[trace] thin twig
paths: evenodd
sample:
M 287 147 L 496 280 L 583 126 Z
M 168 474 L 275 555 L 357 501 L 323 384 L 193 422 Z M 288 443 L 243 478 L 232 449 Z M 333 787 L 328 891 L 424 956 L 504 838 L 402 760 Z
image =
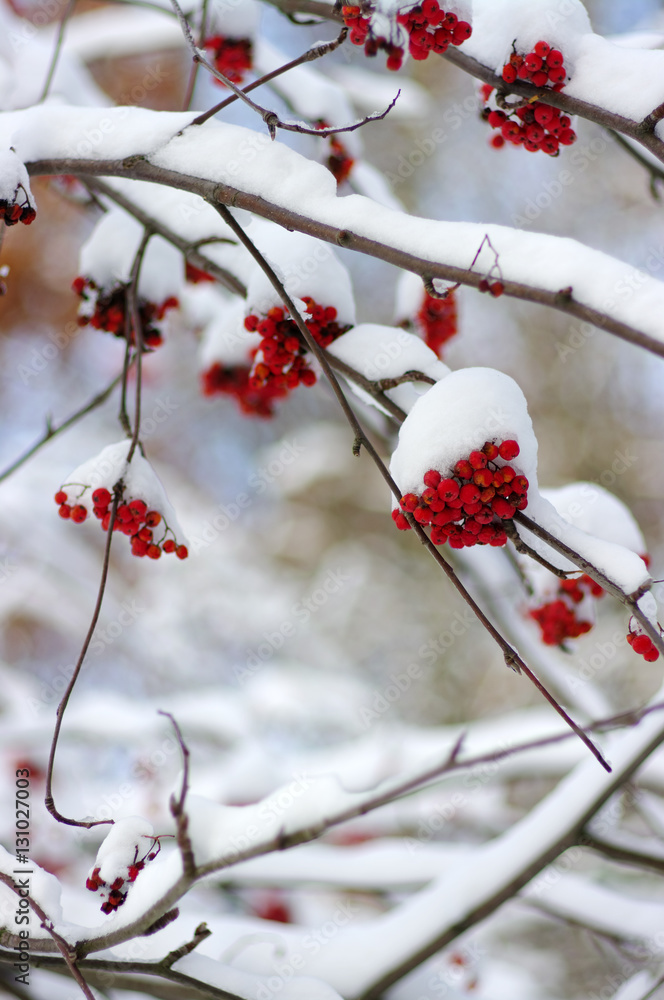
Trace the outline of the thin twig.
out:
M 619 133 L 613 129 L 607 129 L 608 134 L 638 163 L 647 170 L 650 176 L 650 190 L 654 199 L 660 201 L 660 194 L 657 188 L 657 182 L 664 183 L 664 169 L 652 163 L 634 146 L 629 142 Z
M 504 520 L 502 527 L 518 553 L 525 555 L 537 562 L 548 570 L 552 574 L 561 579 L 567 579 L 570 573 L 557 567 L 541 555 L 533 548 L 527 544 L 519 534 L 512 522 Z
M 308 346 L 319 362 L 328 379 L 355 436 L 354 454 L 359 454 L 361 446 L 366 449 L 397 501 L 401 499 L 401 491 L 391 476 L 385 464 L 369 439 L 345 397 L 324 352 L 311 334 L 280 279 L 225 205 L 217 204 L 216 209 L 259 265 L 285 305 Z M 584 743 L 607 771 L 612 770 L 596 746 L 551 694 L 519 655 L 490 621 L 465 587 L 453 569 L 412 516 L 407 515 L 412 527 L 420 540 L 485 628 L 500 647 L 507 665 L 524 673 L 556 711 Z
M 47 428 L 41 438 L 37 441 L 0 474 L 0 482 L 7 478 L 39 450 L 50 440 L 77 422 L 83 417 L 104 403 L 109 397 L 122 378 L 122 375 L 117 375 L 108 386 L 82 407 L 67 418 L 60 425 L 54 426 L 47 419 Z
M 141 267 L 149 241 L 154 234 L 151 230 L 146 229 L 134 259 L 129 284 L 126 291 L 126 312 L 130 318 L 130 322 L 134 337 L 136 357 L 136 379 L 134 425 L 132 440 L 127 457 L 127 465 L 131 462 L 139 440 L 141 416 L 142 384 L 142 361 L 144 344 L 142 320 L 138 306 L 138 284 Z
M 190 953 L 204 940 L 212 934 L 204 921 L 196 927 L 193 938 L 178 948 L 171 951 L 162 959 L 161 964 L 169 968 L 176 962 Z
M 198 61 L 194 60 L 189 77 L 187 88 L 183 105 L 183 110 L 189 110 L 193 98 L 199 65 Z M 203 0 L 201 11 L 201 16 L 199 38 L 199 45 L 202 50 L 207 30 L 208 0 Z
M 63 43 L 67 23 L 75 7 L 76 0 L 69 0 L 68 4 L 60 20 L 58 32 L 54 49 L 41 95 L 37 103 L 43 103 L 47 98 L 55 74 Z
M 188 834 L 188 819 L 184 807 L 188 789 L 189 759 L 190 754 L 183 737 L 178 723 L 171 713 L 160 710 L 158 713 L 168 718 L 173 726 L 183 755 L 183 774 L 179 800 L 172 794 L 169 804 L 171 813 L 176 822 L 177 832 L 177 840 L 181 855 L 184 875 L 188 877 L 194 877 L 196 872 L 196 865 L 191 840 Z
M 595 836 L 585 830 L 577 843 L 582 846 L 601 854 L 609 859 L 632 866 L 658 872 L 660 874 L 664 874 L 664 857 L 659 857 L 623 847 Z
M 97 825 L 114 824 L 112 819 L 80 821 L 65 817 L 55 806 L 52 790 L 52 785 L 55 755 L 63 719 L 70 697 L 79 675 L 100 615 L 107 581 L 113 532 L 118 505 L 124 489 L 124 480 L 120 479 L 113 488 L 113 497 L 103 560 L 101 578 L 91 622 L 71 678 L 56 711 L 56 721 L 50 749 L 46 776 L 45 805 L 49 813 L 60 823 L 71 826 L 90 828 Z
M 343 43 L 347 35 L 348 30 L 345 26 L 338 37 L 334 40 L 314 46 L 298 57 L 259 78 L 243 88 L 245 94 L 267 83 L 301 64 L 315 60 L 333 51 Z M 191 125 L 201 125 L 220 111 L 239 99 L 236 94 L 232 94 L 210 109 L 204 112 L 191 122 Z

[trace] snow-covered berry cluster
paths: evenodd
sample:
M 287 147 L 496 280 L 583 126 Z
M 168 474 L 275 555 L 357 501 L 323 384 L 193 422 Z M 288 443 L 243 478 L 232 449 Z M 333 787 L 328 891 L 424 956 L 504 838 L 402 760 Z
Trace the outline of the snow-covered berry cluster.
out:
M 316 382 L 316 374 L 308 365 L 306 355 L 307 348 L 300 338 L 297 325 L 283 308 L 275 306 L 269 309 L 264 317 L 254 314 L 247 316 L 244 323 L 246 330 L 260 334 L 262 339 L 256 353 L 249 381 L 252 388 L 259 388 L 272 383 L 278 388 L 292 390 L 300 384 L 311 386 Z M 337 309 L 333 306 L 321 306 L 309 296 L 302 296 L 306 313 L 311 318 L 305 320 L 308 330 L 319 345 L 325 349 L 346 330 L 337 323 Z
M 380 49 L 387 53 L 387 68 L 393 71 L 398 71 L 403 64 L 404 48 L 382 36 L 373 33 L 371 27 L 371 10 L 367 10 L 368 16 L 363 16 L 363 10 L 360 6 L 352 5 L 344 5 L 341 10 L 345 25 L 350 29 L 350 43 L 359 46 L 363 44 L 366 56 L 375 57 Z
M 561 645 L 569 638 L 576 638 L 590 631 L 593 625 L 592 614 L 588 618 L 584 617 L 591 609 L 591 598 L 598 598 L 604 596 L 604 590 L 585 573 L 578 577 L 560 581 L 555 597 L 540 606 L 529 611 L 529 615 L 540 626 L 542 642 L 547 645 Z
M 121 285 L 107 290 L 99 288 L 93 279 L 79 275 L 72 283 L 72 288 L 82 301 L 79 311 L 78 322 L 79 326 L 90 326 L 124 339 L 126 328 L 126 288 Z M 139 300 L 138 305 L 144 348 L 155 348 L 164 342 L 160 325 L 168 311 L 179 306 L 177 297 L 171 296 L 159 304 Z M 131 326 L 131 344 L 135 345 L 135 331 Z
M 0 199 L 0 220 L 4 222 L 6 226 L 12 226 L 20 222 L 27 225 L 31 224 L 36 217 L 36 211 L 29 201 L 26 195 L 25 201 L 21 204 L 16 201 L 11 202 L 6 199 Z
M 516 440 L 508 439 L 499 443 L 487 441 L 481 450 L 472 451 L 467 458 L 459 460 L 455 465 L 452 473 L 445 476 L 438 470 L 431 469 L 425 472 L 421 494 L 409 493 L 401 498 L 400 509 L 393 510 L 392 517 L 400 531 L 412 527 L 404 513 L 410 513 L 419 524 L 431 527 L 431 540 L 436 546 L 448 542 L 453 549 L 483 544 L 502 547 L 507 541 L 507 535 L 499 522 L 513 518 L 516 511 L 526 509 L 529 480 L 510 465 L 499 464 L 498 459 L 508 463 L 519 455 L 520 449 Z
M 253 46 L 251 38 L 235 38 L 216 35 L 206 39 L 203 47 L 212 51 L 212 58 L 215 68 L 232 82 L 239 85 L 243 82 L 246 72 L 252 68 L 252 58 Z M 218 85 L 225 86 L 220 80 L 214 78 Z
M 101 911 L 107 915 L 115 911 L 126 901 L 129 890 L 146 864 L 156 858 L 161 846 L 158 837 L 153 836 L 151 824 L 137 817 L 131 817 L 115 822 L 99 850 L 95 863 L 86 880 L 86 889 L 98 893 L 102 901 Z
M 325 164 L 335 178 L 339 185 L 348 178 L 354 164 L 354 160 L 350 155 L 346 147 L 336 134 L 333 134 L 328 137 L 329 145 L 329 153 L 325 161 Z M 315 124 L 316 129 L 326 129 L 330 127 L 329 123 L 323 119 L 319 119 Z
M 550 105 L 539 100 L 507 111 L 501 108 L 484 107 L 483 116 L 494 130 L 498 130 L 490 142 L 496 148 L 501 148 L 506 142 L 515 145 L 523 145 L 526 150 L 534 152 L 540 150 L 552 156 L 558 155 L 560 147 L 574 143 L 577 137 L 571 126 L 571 118 Z M 557 92 L 563 89 L 568 76 L 562 52 L 542 40 L 536 43 L 532 51 L 525 55 L 513 52 L 502 71 L 503 80 L 509 84 L 519 80 L 529 82 L 539 88 L 547 88 Z M 482 91 L 485 101 L 489 100 L 493 88 L 484 86 Z
M 519 79 L 529 82 L 539 88 L 550 86 L 556 92 L 560 91 L 564 86 L 567 79 L 567 71 L 564 66 L 564 60 L 563 53 L 550 45 L 545 41 L 541 40 L 536 43 L 532 51 L 524 55 L 513 52 L 509 60 L 504 66 L 502 72 L 502 77 L 505 82 L 512 83 Z
M 457 304 L 454 289 L 450 289 L 445 297 L 434 297 L 425 290 L 423 300 L 416 317 L 417 323 L 423 334 L 427 346 L 436 353 L 438 357 L 442 357 L 442 348 L 457 332 Z
M 404 9 L 397 14 L 397 22 L 407 34 L 409 54 L 416 60 L 425 60 L 431 51 L 443 54 L 450 44 L 459 46 L 472 34 L 472 27 L 467 21 L 461 20 L 452 12 L 443 11 L 437 0 L 424 0 L 408 9 Z M 378 34 L 372 29 L 372 9 L 353 5 L 342 6 L 343 21 L 350 29 L 350 41 L 356 45 L 363 45 L 367 56 L 375 56 L 380 49 L 387 52 L 387 68 L 395 71 L 401 68 L 404 55 L 404 47 Z
M 201 388 L 205 397 L 220 394 L 234 396 L 244 414 L 270 419 L 274 414 L 274 401 L 285 397 L 289 391 L 287 387 L 277 385 L 276 380 L 270 380 L 261 385 L 255 385 L 251 380 L 251 365 L 228 365 L 216 360 L 201 375 Z
M 159 559 L 163 553 L 175 553 L 180 560 L 188 557 L 188 548 L 183 544 L 177 544 L 174 534 L 159 511 L 150 509 L 144 500 L 139 498 L 127 499 L 123 497 L 117 508 L 112 531 L 118 531 L 130 537 L 132 554 L 139 557 L 147 556 L 152 559 Z M 90 487 L 70 483 L 64 485 L 55 495 L 54 499 L 59 508 L 59 514 L 64 519 L 70 519 L 76 523 L 82 523 L 88 517 L 88 507 L 81 501 Z M 112 493 L 104 487 L 99 487 L 90 492 L 94 515 L 101 521 L 102 530 L 108 531 L 111 519 Z M 155 531 L 158 527 L 160 537 L 155 539 Z M 71 497 L 79 489 L 78 495 Z
M 626 637 L 628 643 L 635 653 L 639 654 L 648 662 L 655 662 L 659 657 L 660 653 L 648 635 L 639 631 L 633 631 L 631 627 Z

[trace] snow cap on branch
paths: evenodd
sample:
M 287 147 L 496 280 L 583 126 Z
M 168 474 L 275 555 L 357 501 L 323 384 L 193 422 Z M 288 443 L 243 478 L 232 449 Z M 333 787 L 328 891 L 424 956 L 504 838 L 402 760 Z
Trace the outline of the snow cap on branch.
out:
M 249 227 L 248 234 L 261 252 L 269 261 L 291 297 L 301 299 L 305 296 L 309 296 L 322 306 L 334 306 L 337 311 L 337 321 L 342 326 L 355 324 L 355 306 L 350 277 L 347 270 L 340 262 L 329 244 L 297 232 L 287 232 L 281 227 L 258 220 Z M 283 305 L 282 299 L 262 270 L 256 265 L 248 282 L 247 302 L 248 312 L 265 314 L 269 308 Z
M 134 261 L 144 233 L 143 226 L 123 210 L 113 207 L 101 218 L 80 252 L 80 274 L 93 280 L 98 288 L 106 290 L 129 282 Z M 178 250 L 159 236 L 153 236 L 148 244 L 142 263 L 138 286 L 139 296 L 150 302 L 157 304 L 180 293 L 183 277 L 182 258 Z
M 565 0 L 564 5 L 558 0 L 533 0 L 526 4 L 519 0 L 473 0 L 472 35 L 464 44 L 464 52 L 490 67 L 500 74 L 512 51 L 513 42 L 517 52 L 524 53 L 530 52 L 538 41 L 543 40 L 564 53 L 566 67 L 571 68 L 576 57 L 581 36 L 593 32 L 586 9 L 579 0 Z
M 36 212 L 36 206 L 31 192 L 28 173 L 23 163 L 12 147 L 8 149 L 0 151 L 0 205 L 5 208 L 4 218 L 8 225 L 18 221 L 31 222 Z M 17 205 L 17 218 L 12 218 L 8 210 Z
M 471 451 L 482 448 L 486 441 L 516 440 L 521 453 L 512 465 L 529 480 L 529 494 L 537 492 L 537 444 L 524 395 L 515 381 L 499 371 L 487 368 L 467 368 L 449 374 L 418 399 L 401 428 L 397 447 L 393 455 L 390 470 L 402 494 L 421 491 L 424 474 L 432 468 L 445 475 L 450 473 L 457 461 L 467 456 Z
M 367 379 L 373 382 L 397 378 L 410 371 L 418 371 L 437 381 L 450 374 L 450 369 L 439 360 L 434 352 L 424 344 L 421 338 L 407 332 L 403 328 L 367 323 L 354 327 L 328 347 L 330 353 L 356 370 Z M 409 412 L 421 395 L 429 390 L 430 384 L 422 382 L 407 382 L 387 391 L 386 395 L 404 411 Z M 359 390 L 360 397 L 377 406 L 374 398 Z

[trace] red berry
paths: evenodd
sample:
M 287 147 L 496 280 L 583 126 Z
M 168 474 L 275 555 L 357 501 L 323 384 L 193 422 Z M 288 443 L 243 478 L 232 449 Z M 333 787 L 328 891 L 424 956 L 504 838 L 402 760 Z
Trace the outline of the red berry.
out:
M 152 559 L 159 559 L 161 555 L 161 550 L 158 545 L 153 543 L 148 546 L 147 551 L 147 556 Z
M 492 442 L 486 442 L 483 447 L 482 450 L 487 457 L 488 460 L 491 461 L 498 457 L 499 453 L 498 447 Z
M 183 560 L 188 557 L 188 550 L 186 546 L 182 544 L 178 546 L 176 550 L 176 554 L 177 558 Z
M 561 144 L 565 145 L 569 145 L 573 144 L 577 140 L 577 136 L 573 129 L 569 128 L 563 128 L 558 136 L 558 140 Z
M 131 547 L 132 554 L 138 557 L 142 557 L 146 555 L 148 550 L 148 543 L 142 539 L 137 535 L 132 538 Z
M 459 495 L 460 487 L 456 480 L 449 478 L 441 480 L 438 487 L 438 493 L 442 500 L 448 501 L 456 499 Z
M 458 461 L 454 467 L 455 472 L 461 479 L 471 480 L 473 473 L 473 468 L 468 460 L 463 459 Z
M 142 500 L 137 499 L 130 501 L 129 508 L 134 518 L 138 520 L 143 520 L 145 515 L 147 512 L 147 504 Z
M 67 493 L 63 490 L 59 490 L 55 495 L 54 499 L 55 499 L 56 504 L 61 505 L 67 503 L 68 497 Z
M 500 281 L 496 281 L 490 284 L 489 289 L 490 294 L 494 297 L 500 297 L 504 292 L 504 283 Z
M 524 64 L 531 73 L 541 69 L 543 62 L 542 58 L 534 52 L 532 52 L 526 56 L 524 60 Z
M 551 49 L 546 56 L 546 64 L 550 67 L 559 67 L 563 65 L 564 59 L 562 52 L 556 49 Z
M 441 482 L 442 478 L 440 473 L 435 470 L 428 470 L 425 474 L 423 478 L 424 484 L 428 487 L 436 489 Z
M 501 135 L 493 135 L 490 141 L 491 146 L 497 149 L 502 148 L 505 144 L 505 138 Z
M 71 510 L 70 518 L 76 523 L 82 523 L 86 518 L 88 513 L 86 508 L 82 505 L 75 505 Z
M 163 543 L 162 548 L 164 553 L 170 553 L 175 552 L 176 548 L 176 542 L 172 539 L 166 539 Z
M 92 495 L 92 499 L 95 506 L 103 507 L 108 506 L 112 498 L 111 493 L 105 488 L 102 487 L 95 490 Z
M 500 110 L 492 110 L 489 114 L 487 120 L 489 124 L 492 128 L 498 128 L 502 126 L 507 119 L 506 114 Z
M 479 499 L 480 491 L 474 483 L 468 483 L 461 487 L 459 495 L 464 504 L 475 504 Z
M 531 81 L 535 87 L 545 87 L 548 82 L 550 78 L 549 74 L 543 70 L 539 70 L 534 72 L 531 78 Z
M 513 505 L 509 501 L 502 497 L 498 496 L 491 503 L 491 508 L 498 517 L 502 519 L 508 519 L 513 517 L 515 509 Z
M 551 47 L 546 41 L 540 41 L 535 44 L 533 51 L 542 58 L 546 57 L 550 51 Z
M 643 634 L 637 634 L 631 644 L 635 652 L 641 655 L 650 650 L 652 643 L 649 637 Z
M 468 458 L 471 467 L 475 470 L 485 469 L 487 465 L 487 457 L 483 452 L 475 450 L 471 452 Z
M 504 81 L 508 83 L 512 83 L 516 81 L 517 77 L 517 72 L 515 68 L 510 64 L 506 64 L 503 68 L 502 73 L 502 77 Z
M 492 486 L 493 478 L 493 473 L 490 469 L 484 468 L 476 471 L 473 476 L 473 483 L 479 487 L 485 489 Z
M 151 528 L 158 526 L 161 521 L 161 516 L 159 512 L 152 510 L 154 511 L 150 511 L 146 514 L 145 521 L 146 525 Z
M 70 517 L 72 508 L 68 504 L 64 503 L 59 508 L 58 512 L 60 516 L 64 519 L 69 519 Z
M 403 510 L 413 513 L 417 508 L 419 504 L 419 499 L 414 493 L 410 493 L 401 497 L 400 504 Z
M 500 457 L 506 461 L 510 461 L 519 455 L 520 449 L 516 440 L 510 439 L 502 442 L 498 447 Z M 503 478 L 505 479 L 505 469 L 502 470 Z
M 644 659 L 648 662 L 652 662 L 656 661 L 659 657 L 659 652 L 655 646 L 651 644 L 650 649 L 643 654 Z

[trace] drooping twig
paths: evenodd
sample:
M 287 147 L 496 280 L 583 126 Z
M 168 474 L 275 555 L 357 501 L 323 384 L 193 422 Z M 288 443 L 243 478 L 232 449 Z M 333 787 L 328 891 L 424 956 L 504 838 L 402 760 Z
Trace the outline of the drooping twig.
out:
M 60 20 L 57 37 L 41 95 L 37 103 L 43 103 L 48 96 L 56 70 L 62 47 L 67 23 L 75 7 L 76 0 L 69 0 Z
M 64 716 L 70 697 L 78 678 L 97 624 L 101 610 L 107 581 L 113 532 L 118 505 L 124 489 L 124 484 L 121 478 L 114 486 L 112 503 L 103 560 L 101 577 L 96 602 L 91 621 L 71 678 L 56 711 L 56 721 L 50 748 L 46 774 L 45 805 L 49 813 L 60 823 L 71 826 L 90 828 L 97 825 L 114 824 L 112 819 L 81 821 L 65 817 L 55 806 L 52 790 L 54 764 L 57 745 Z
M 245 94 L 267 83 L 281 75 L 298 66 L 317 59 L 333 51 L 342 44 L 347 36 L 348 29 L 344 27 L 337 38 L 329 42 L 319 44 L 309 49 L 305 53 L 276 69 L 266 74 L 242 88 Z M 200 125 L 204 123 L 220 111 L 239 99 L 236 94 L 232 94 L 213 107 L 201 114 L 191 122 L 191 125 Z
M 303 123 L 282 121 L 275 112 L 255 103 L 248 95 L 249 88 L 242 89 L 210 63 L 200 48 L 196 46 L 189 24 L 177 0 L 170 0 L 180 22 L 186 42 L 191 50 L 193 59 L 233 92 L 235 96 L 245 103 L 260 116 L 267 128 L 271 138 L 275 139 L 277 129 L 305 134 L 320 138 L 325 138 L 333 134 L 351 132 L 363 126 L 369 122 L 382 120 L 394 106 L 400 94 L 400 90 L 383 112 L 372 114 L 351 125 L 319 129 L 311 128 Z M 200 124 L 197 120 L 190 124 Z
M 362 427 L 344 395 L 324 352 L 316 342 L 276 273 L 225 205 L 215 204 L 216 209 L 259 265 L 285 305 L 306 343 L 321 365 L 348 421 L 355 435 L 354 453 L 359 454 L 360 447 L 365 447 L 397 501 L 401 498 L 401 491 L 391 476 L 388 469 Z M 412 515 L 406 515 L 417 536 L 500 648 L 507 665 L 524 673 L 556 711 L 582 740 L 605 769 L 612 770 L 592 741 L 574 721 L 486 616 L 467 590 L 455 572 Z
M 104 403 L 122 379 L 122 375 L 117 375 L 108 386 L 82 407 L 67 418 L 60 424 L 54 427 L 48 419 L 45 433 L 33 445 L 10 464 L 5 470 L 0 473 L 0 482 L 7 478 L 53 438 L 75 424 L 83 417 Z
M 188 789 L 189 759 L 190 754 L 182 735 L 179 725 L 173 715 L 165 711 L 160 710 L 159 714 L 163 715 L 169 719 L 174 728 L 183 757 L 183 774 L 179 799 L 172 795 L 169 804 L 171 813 L 176 822 L 177 834 L 177 840 L 181 855 L 184 875 L 188 877 L 194 877 L 196 872 L 196 865 L 191 840 L 188 834 L 188 818 L 185 811 L 185 802 Z
M 527 556 L 537 562 L 558 578 L 565 579 L 570 575 L 568 571 L 563 570 L 555 566 L 525 542 L 516 529 L 513 523 L 508 520 L 503 522 L 503 529 L 514 546 L 517 552 Z
M 212 934 L 204 921 L 195 928 L 193 938 L 178 948 L 171 951 L 162 959 L 161 964 L 169 968 L 176 962 L 190 953 L 204 940 Z
M 618 132 L 612 129 L 607 129 L 608 134 L 638 163 L 648 172 L 650 179 L 650 189 L 652 196 L 656 201 L 660 201 L 660 194 L 656 183 L 664 183 L 664 170 L 651 162 L 634 146 L 629 142 Z
M 131 462 L 139 440 L 141 416 L 142 382 L 142 359 L 144 347 L 142 320 L 138 304 L 138 284 L 142 262 L 150 239 L 154 235 L 151 230 L 146 229 L 134 259 L 129 282 L 126 292 L 126 314 L 129 318 L 129 325 L 134 335 L 136 358 L 136 381 L 134 423 L 133 434 L 129 451 L 127 457 L 127 464 Z M 130 336 L 128 331 L 128 341 Z
M 76 952 L 71 950 L 67 942 L 60 934 L 55 931 L 53 923 L 41 906 L 23 887 L 17 888 L 12 877 L 0 871 L 0 881 L 6 885 L 21 899 L 25 899 L 33 911 L 39 918 L 42 926 L 51 936 L 62 956 L 72 976 L 79 986 L 87 1000 L 96 1000 L 82 975 L 76 964 Z

